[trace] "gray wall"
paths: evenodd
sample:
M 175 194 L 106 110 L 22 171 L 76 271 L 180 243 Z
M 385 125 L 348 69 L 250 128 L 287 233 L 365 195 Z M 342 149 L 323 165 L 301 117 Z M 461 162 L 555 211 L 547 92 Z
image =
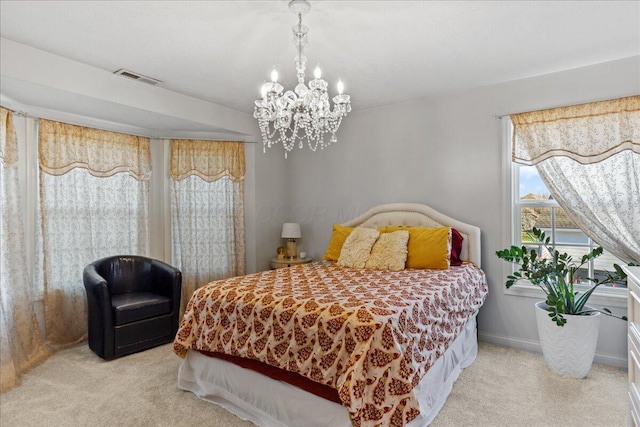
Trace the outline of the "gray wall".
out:
M 253 236 L 249 228 L 245 229 L 247 241 L 251 241 L 255 248 L 255 271 L 249 268 L 251 254 L 247 252 L 247 273 L 269 269 L 269 260 L 277 255 L 276 248 L 281 245 L 281 236 L 282 223 L 287 221 L 287 207 L 286 164 L 283 150 L 279 146 L 263 152 L 262 141 L 252 145 L 255 151 L 255 193 L 254 200 L 255 232 Z
M 417 100 L 354 113 L 345 120 L 338 134 L 339 142 L 322 152 L 298 151 L 287 162 L 287 186 L 290 221 L 301 222 L 303 237 L 299 244 L 314 258 L 322 257 L 330 237 L 332 224 L 345 221 L 380 203 L 403 202 L 425 203 L 446 214 L 480 227 L 482 231 L 483 268 L 488 278 L 490 294 L 478 317 L 481 339 L 536 350 L 538 340 L 533 308 L 536 299 L 504 294 L 505 263 L 496 258 L 495 251 L 504 247 L 508 218 L 504 218 L 503 190 L 503 148 L 501 122 L 493 116 L 640 94 L 640 56 L 628 59 L 426 99 Z M 626 361 L 626 323 L 615 319 L 604 318 L 597 351 L 601 361 L 621 365 Z

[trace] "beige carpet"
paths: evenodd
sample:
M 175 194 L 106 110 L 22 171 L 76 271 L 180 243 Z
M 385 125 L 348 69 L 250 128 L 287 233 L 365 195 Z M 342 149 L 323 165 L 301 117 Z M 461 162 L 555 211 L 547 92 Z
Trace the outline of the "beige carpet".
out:
M 197 399 L 193 394 L 176 389 L 176 379 L 180 359 L 172 353 L 170 344 L 109 362 L 102 361 L 83 344 L 57 353 L 43 364 L 24 376 L 22 385 L 0 396 L 0 427 L 25 426 L 225 426 L 236 427 L 252 425 L 214 405 Z M 445 405 L 431 426 L 625 426 L 628 407 L 626 391 L 627 376 L 624 370 L 595 364 L 586 380 L 576 380 L 558 376 L 547 369 L 541 356 L 514 349 L 481 343 L 478 358 L 472 366 L 463 371 Z

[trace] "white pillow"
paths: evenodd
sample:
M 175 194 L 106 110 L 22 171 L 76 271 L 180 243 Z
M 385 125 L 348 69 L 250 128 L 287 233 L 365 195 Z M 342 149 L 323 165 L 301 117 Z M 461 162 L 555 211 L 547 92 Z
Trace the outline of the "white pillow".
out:
M 378 230 L 369 228 L 360 227 L 356 227 L 346 239 L 340 253 L 337 263 L 337 265 L 354 268 L 364 268 L 373 246 L 380 234 Z
M 407 245 L 409 238 L 409 232 L 405 230 L 386 233 L 382 233 L 374 244 L 369 257 L 364 268 L 371 269 L 398 271 L 404 270 L 407 257 Z

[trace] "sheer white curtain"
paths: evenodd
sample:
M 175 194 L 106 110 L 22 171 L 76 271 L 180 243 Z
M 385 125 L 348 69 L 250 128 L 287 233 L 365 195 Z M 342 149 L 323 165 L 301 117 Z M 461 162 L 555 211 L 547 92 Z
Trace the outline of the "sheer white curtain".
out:
M 187 140 L 172 140 L 170 165 L 171 175 L 171 222 L 173 249 L 173 264 L 183 272 L 181 305 L 183 312 L 194 290 L 213 280 L 244 274 L 244 235 L 243 182 L 245 170 L 244 147 L 242 143 L 233 142 Z
M 25 236 L 20 207 L 21 194 L 19 190 L 18 175 L 18 152 L 16 135 L 12 120 L 12 112 L 0 107 L 0 287 L 0 392 L 5 391 L 19 383 L 20 374 L 44 360 L 49 354 L 41 335 L 41 329 L 34 310 L 34 296 L 30 285 L 25 248 Z
M 640 95 L 612 100 L 514 115 L 510 117 L 514 125 L 513 160 L 522 164 L 535 165 L 552 195 L 567 214 L 589 237 L 619 258 L 629 262 L 640 263 Z
M 39 124 L 40 206 L 41 240 L 41 252 L 42 291 L 44 295 L 47 336 L 47 343 L 53 347 L 63 346 L 86 339 L 87 330 L 86 298 L 82 278 L 82 271 L 87 264 L 101 257 L 120 254 L 149 255 L 149 238 L 148 219 L 150 162 L 149 139 L 65 124 L 40 119 Z

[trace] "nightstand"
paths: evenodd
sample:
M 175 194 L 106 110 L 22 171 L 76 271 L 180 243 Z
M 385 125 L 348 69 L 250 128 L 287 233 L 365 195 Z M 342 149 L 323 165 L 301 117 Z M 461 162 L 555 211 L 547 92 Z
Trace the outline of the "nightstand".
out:
M 313 261 L 313 259 L 309 257 L 305 258 L 295 258 L 291 259 L 287 258 L 281 259 L 276 258 L 272 258 L 270 262 L 271 268 L 272 269 L 284 268 L 289 267 L 296 265 L 309 263 Z

